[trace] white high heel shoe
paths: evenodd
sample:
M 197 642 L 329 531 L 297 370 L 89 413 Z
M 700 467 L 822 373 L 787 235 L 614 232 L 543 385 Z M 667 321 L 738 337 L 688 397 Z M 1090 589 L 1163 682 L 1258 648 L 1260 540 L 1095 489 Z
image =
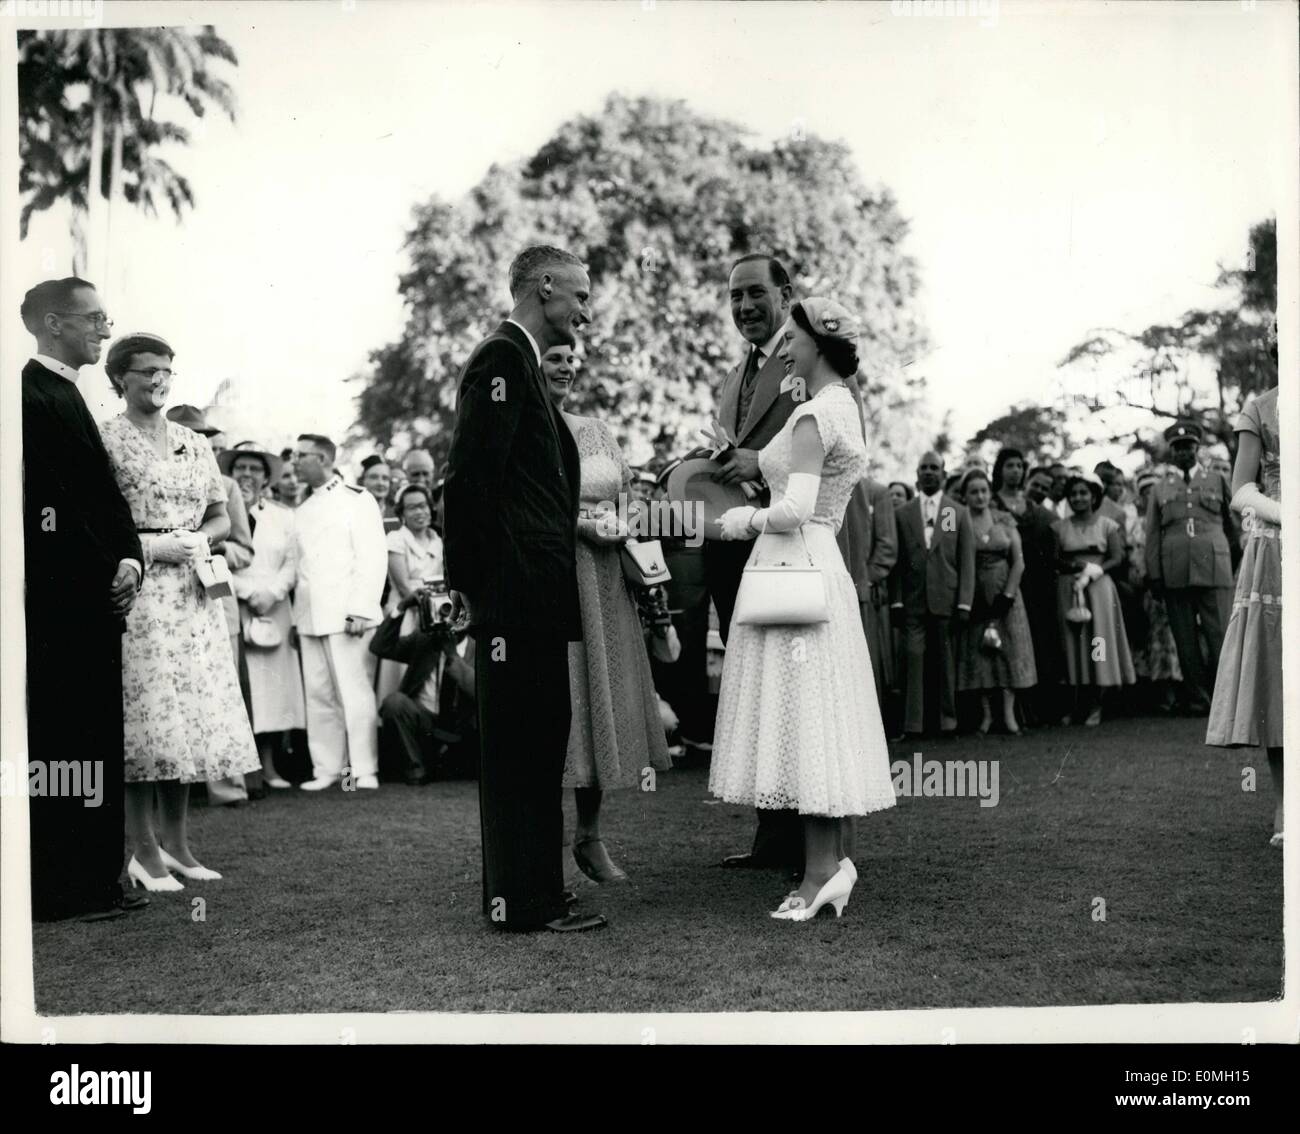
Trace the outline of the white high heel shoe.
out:
M 133 855 L 128 864 L 127 871 L 133 890 L 138 885 L 143 885 L 146 890 L 152 892 L 168 892 L 184 890 L 184 885 L 169 874 L 159 878 L 152 877 Z
M 824 905 L 830 904 L 834 907 L 837 918 L 842 915 L 854 885 L 847 872 L 842 867 L 819 890 L 811 905 L 805 905 L 804 900 L 796 895 L 789 898 L 778 910 L 769 915 L 777 919 L 797 921 L 805 921 L 813 919 Z
M 852 884 L 856 884 L 858 876 L 855 866 L 850 858 L 846 857 L 838 861 L 839 868 L 847 874 Z M 789 892 L 776 912 L 782 913 L 790 909 L 790 901 L 798 895 L 798 889 Z
M 221 880 L 222 874 L 201 865 L 190 867 L 183 865 L 164 849 L 160 847 L 160 855 L 165 866 L 170 870 L 181 874 L 185 877 L 192 880 Z

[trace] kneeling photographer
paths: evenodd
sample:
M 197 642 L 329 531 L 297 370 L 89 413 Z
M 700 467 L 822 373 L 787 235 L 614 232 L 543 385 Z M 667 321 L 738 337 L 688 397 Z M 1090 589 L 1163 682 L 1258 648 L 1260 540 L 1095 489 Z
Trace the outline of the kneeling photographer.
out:
M 378 657 L 407 665 L 399 690 L 388 695 L 381 704 L 380 765 L 398 768 L 398 775 L 410 785 L 432 782 L 436 772 L 455 774 L 473 770 L 477 761 L 474 655 L 474 644 L 463 627 L 451 622 L 451 603 L 445 584 L 438 580 L 413 591 L 375 632 L 369 650 Z M 410 607 L 419 611 L 419 628 L 405 635 L 401 633 L 403 616 Z

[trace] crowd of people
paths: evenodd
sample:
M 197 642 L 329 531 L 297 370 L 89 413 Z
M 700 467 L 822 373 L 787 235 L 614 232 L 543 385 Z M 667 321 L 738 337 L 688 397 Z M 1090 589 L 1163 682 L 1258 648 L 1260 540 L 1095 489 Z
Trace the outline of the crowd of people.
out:
M 911 479 L 880 483 L 868 476 L 855 315 L 831 298 L 798 298 L 779 259 L 742 256 L 724 281 L 745 359 L 720 379 L 717 414 L 726 442 L 650 468 L 629 468 L 609 422 L 567 409 L 579 372 L 578 337 L 590 318 L 590 282 L 577 256 L 541 245 L 524 250 L 511 266 L 512 315 L 476 348 L 461 373 L 456 426 L 443 476 L 426 450 L 364 459 L 351 484 L 330 438 L 308 432 L 279 454 L 252 440 L 233 444 L 192 405 L 168 406 L 177 351 L 157 332 L 117 337 L 104 366 L 123 413 L 97 428 L 76 386 L 81 368 L 96 363 L 113 327 L 93 286 L 77 278 L 44 282 L 27 293 L 21 315 L 38 348 L 23 374 L 29 760 L 86 752 L 106 768 L 106 807 L 53 797 L 32 801 L 33 916 L 114 918 L 146 904 L 136 887 L 157 893 L 222 878 L 195 855 L 187 822 L 191 786 L 202 784 L 210 805 L 236 804 L 274 792 L 377 791 L 382 778 L 419 786 L 457 774 L 479 777 L 484 861 L 483 913 L 494 929 L 570 931 L 600 928 L 605 919 L 576 909 L 579 876 L 605 885 L 627 880 L 601 836 L 602 797 L 678 766 L 707 763 L 713 793 L 756 808 L 754 845 L 723 865 L 785 869 L 798 880 L 771 916 L 804 922 L 828 904 L 841 914 L 856 882 L 854 819 L 894 805 L 887 740 L 1102 722 L 1103 711 L 1209 715 L 1208 744 L 1265 746 L 1278 791 L 1274 841 L 1281 836 L 1280 491 L 1276 390 L 1253 399 L 1240 417 L 1236 467 L 1208 459 L 1198 423 L 1179 419 L 1165 431 L 1166 461 L 1129 475 L 1105 461 L 1091 471 L 1003 446 L 990 469 L 977 459 L 954 471 L 929 451 Z M 652 566 L 634 553 L 637 516 L 671 495 L 679 463 L 708 455 L 734 499 L 702 544 L 689 530 L 660 532 Z M 73 640 L 87 678 L 76 713 L 67 713 L 66 657 Z M 760 574 L 773 556 L 817 581 L 809 592 Z M 713 697 L 709 655 L 721 649 L 723 676 Z M 566 830 L 561 794 L 571 787 L 576 819 Z M 120 888 L 124 841 L 131 894 Z

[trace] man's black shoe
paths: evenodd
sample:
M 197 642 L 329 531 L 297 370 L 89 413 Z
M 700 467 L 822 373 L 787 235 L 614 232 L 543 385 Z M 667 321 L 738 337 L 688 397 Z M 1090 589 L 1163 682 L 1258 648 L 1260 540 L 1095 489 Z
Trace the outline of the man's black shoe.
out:
M 544 924 L 543 929 L 551 932 L 564 933 L 580 932 L 605 928 L 609 923 L 603 915 L 597 914 L 568 914 Z
M 118 900 L 116 904 L 123 910 L 128 912 L 132 912 L 144 909 L 150 904 L 150 900 L 147 896 L 139 894 L 124 893 Z
M 105 909 L 97 910 L 82 914 L 77 917 L 77 921 L 86 923 L 110 920 L 126 917 L 126 910 L 120 905 L 115 905 Z
M 756 855 L 751 853 L 729 855 L 722 860 L 721 865 L 726 868 L 753 869 L 788 869 L 788 865 L 772 857 Z

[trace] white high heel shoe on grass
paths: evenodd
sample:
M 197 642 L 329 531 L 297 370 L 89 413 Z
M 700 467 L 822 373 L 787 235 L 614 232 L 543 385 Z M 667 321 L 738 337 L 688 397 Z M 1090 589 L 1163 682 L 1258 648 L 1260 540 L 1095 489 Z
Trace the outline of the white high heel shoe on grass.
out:
M 788 898 L 777 911 L 772 912 L 771 916 L 776 919 L 798 921 L 812 920 L 824 905 L 831 904 L 835 910 L 837 918 L 841 916 L 855 883 L 845 869 L 841 868 L 820 888 L 811 905 L 805 905 L 804 900 L 796 894 Z
M 220 880 L 223 875 L 200 864 L 190 868 L 182 864 L 164 849 L 160 847 L 160 855 L 165 866 L 170 870 L 179 873 L 190 880 Z
M 152 892 L 168 892 L 184 890 L 184 885 L 169 874 L 159 878 L 152 877 L 133 855 L 128 864 L 127 872 L 133 889 L 138 885 L 143 885 L 146 890 Z

